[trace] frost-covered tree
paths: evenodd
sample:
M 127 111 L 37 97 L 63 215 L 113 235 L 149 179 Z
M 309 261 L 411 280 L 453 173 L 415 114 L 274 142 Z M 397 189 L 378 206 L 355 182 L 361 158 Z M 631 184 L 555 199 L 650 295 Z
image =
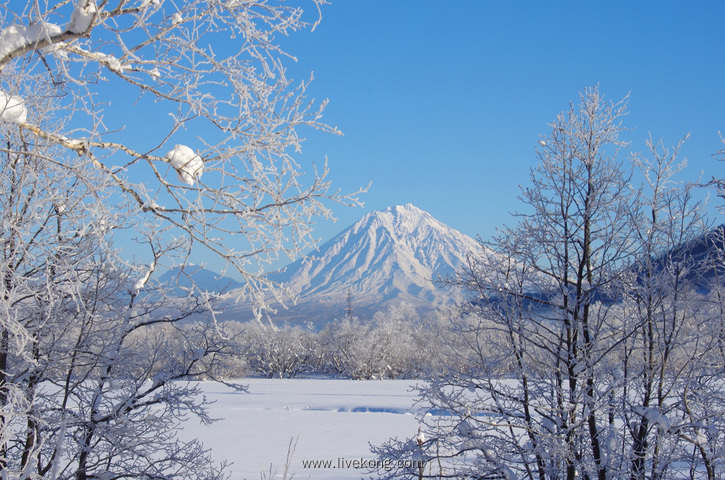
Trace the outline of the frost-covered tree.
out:
M 373 317 L 373 338 L 381 360 L 381 370 L 378 374 L 380 378 L 417 378 L 425 372 L 430 370 L 436 343 L 439 339 L 423 320 L 424 315 L 412 305 L 405 303 L 397 305 L 392 305 L 382 311 L 376 312 Z
M 280 328 L 256 324 L 247 325 L 245 331 L 247 344 L 245 350 L 247 361 L 252 370 L 258 374 L 271 378 L 294 378 L 300 374 L 312 371 L 312 357 L 314 353 L 311 346 L 314 333 L 302 326 L 287 326 Z
M 431 332 L 425 332 L 420 313 L 411 305 L 403 303 L 375 313 L 372 319 L 363 319 L 348 315 L 341 319 L 330 323 L 317 334 L 317 348 L 320 353 L 317 357 L 318 370 L 356 379 L 411 378 L 419 375 L 427 368 L 426 359 L 430 357 L 427 353 L 426 334 Z
M 326 102 L 316 103 L 304 95 L 309 81 L 295 81 L 286 75 L 285 60 L 293 58 L 279 47 L 278 38 L 316 25 L 321 0 L 309 0 L 315 13 L 308 20 L 300 7 L 282 2 L 194 0 L 177 4 L 151 0 L 82 0 L 74 1 L 11 3 L 0 8 L 0 115 L 5 124 L 30 141 L 54 144 L 59 155 L 80 157 L 105 179 L 98 191 L 114 195 L 112 202 L 127 201 L 135 216 L 145 218 L 170 238 L 181 238 L 187 251 L 195 244 L 224 258 L 244 279 L 248 294 L 270 285 L 260 274 L 259 263 L 273 260 L 282 254 L 294 255 L 310 246 L 313 217 L 331 215 L 324 199 L 355 202 L 354 197 L 341 196 L 330 189 L 325 165 L 305 176 L 304 167 L 293 158 L 302 145 L 302 126 L 338 133 L 320 121 Z M 52 112 L 41 113 L 49 100 L 55 100 Z M 81 170 L 66 172 L 84 182 Z
M 322 354 L 318 360 L 324 371 L 356 379 L 370 379 L 379 374 L 382 368 L 378 348 L 374 340 L 372 323 L 353 316 L 346 316 L 327 325 L 318 334 Z
M 725 199 L 725 178 L 712 178 L 711 184 L 716 187 L 718 196 L 722 199 Z M 715 158 L 719 161 L 725 161 L 725 148 L 721 148 L 715 155 Z M 725 138 L 721 137 L 721 141 L 725 144 Z
M 302 143 L 302 126 L 337 133 L 319 120 L 325 104 L 304 98 L 308 80 L 296 83 L 285 74 L 285 60 L 292 58 L 279 47 L 279 37 L 317 24 L 321 0 L 310 0 L 313 12 L 309 22 L 299 7 L 282 2 L 192 1 L 175 3 L 152 0 L 13 1 L 0 6 L 0 129 L 2 229 L 0 236 L 0 472 L 4 478 L 216 478 L 221 475 L 197 443 L 180 443 L 173 432 L 188 413 L 206 418 L 202 403 L 184 380 L 215 377 L 215 359 L 233 349 L 215 325 L 201 321 L 203 312 L 213 313 L 213 299 L 204 295 L 172 300 L 153 274 L 164 266 L 184 264 L 195 249 L 220 257 L 245 280 L 242 295 L 255 300 L 260 311 L 273 286 L 262 275 L 264 264 L 283 255 L 294 255 L 312 244 L 311 229 L 315 217 L 331 215 L 326 200 L 357 202 L 330 189 L 326 167 L 304 166 L 294 158 Z M 176 332 L 172 336 L 157 335 L 164 329 Z
M 220 478 L 218 470 L 197 442 L 179 442 L 174 431 L 185 416 L 194 413 L 206 419 L 203 399 L 197 397 L 193 386 L 176 381 L 195 379 L 205 372 L 198 370 L 201 360 L 226 348 L 211 324 L 185 328 L 184 342 L 172 344 L 172 337 L 149 341 L 150 329 L 161 324 L 171 327 L 206 308 L 195 298 L 171 301 L 161 290 L 154 291 L 134 267 L 124 266 L 108 243 L 107 229 L 123 227 L 123 216 L 111 215 L 86 185 L 67 175 L 67 167 L 85 168 L 71 157 L 69 164 L 38 162 L 42 146 L 26 144 L 14 152 L 8 151 L 3 157 L 2 181 L 6 189 L 2 243 L 3 323 L 1 431 L 3 435 L 0 458 L 3 475 L 9 478 L 136 478 L 141 477 Z M 42 155 L 49 159 L 53 149 L 46 149 Z
M 721 430 L 722 404 L 717 386 L 721 373 L 708 352 L 717 344 L 718 333 L 714 327 L 706 296 L 718 284 L 712 285 L 705 278 L 717 260 L 717 253 L 707 248 L 698 253 L 693 244 L 701 241 L 707 226 L 702 203 L 695 200 L 691 194 L 696 185 L 677 183 L 677 175 L 686 167 L 686 162 L 678 160 L 679 145 L 671 151 L 649 139 L 649 157 L 634 156 L 634 160 L 645 181 L 637 203 L 632 208 L 632 229 L 637 258 L 620 287 L 622 293 L 620 305 L 621 325 L 610 385 L 612 416 L 623 417 L 627 428 L 618 433 L 612 424 L 610 436 L 625 435 L 615 443 L 620 447 L 610 454 L 626 463 L 610 462 L 610 467 L 635 478 L 666 478 L 674 463 L 694 455 L 691 468 L 701 465 L 708 474 L 703 478 L 715 478 L 715 459 L 700 442 L 700 434 L 693 434 L 694 425 L 707 425 L 711 429 Z M 693 405 L 703 398 L 710 398 L 712 411 L 693 414 Z M 715 435 L 708 439 L 708 444 L 719 449 L 722 441 Z M 621 454 L 625 447 L 632 449 L 626 457 Z
M 421 388 L 421 400 L 445 415 L 424 416 L 425 440 L 391 441 L 375 449 L 382 457 L 426 461 L 426 468 L 399 469 L 386 476 L 402 478 L 526 478 L 530 479 L 621 478 L 715 478 L 722 466 L 721 443 L 722 368 L 713 363 L 712 349 L 717 340 L 707 311 L 712 303 L 699 292 L 699 268 L 709 259 L 696 259 L 685 249 L 674 255 L 673 249 L 705 233 L 701 205 L 691 199 L 691 187 L 673 182 L 681 166 L 675 156 L 650 142 L 651 160 L 635 159 L 646 180 L 641 189 L 631 188 L 631 169 L 619 157 L 625 103 L 605 103 L 596 87 L 583 92 L 580 103 L 556 117 L 551 134 L 540 142 L 539 165 L 530 172 L 531 186 L 521 190 L 525 208 L 516 227 L 503 229 L 488 245 L 490 252 L 473 256 L 457 281 L 473 293 L 467 316 L 453 322 L 462 358 L 469 359 Z M 713 410 L 706 413 L 705 398 L 712 402 Z

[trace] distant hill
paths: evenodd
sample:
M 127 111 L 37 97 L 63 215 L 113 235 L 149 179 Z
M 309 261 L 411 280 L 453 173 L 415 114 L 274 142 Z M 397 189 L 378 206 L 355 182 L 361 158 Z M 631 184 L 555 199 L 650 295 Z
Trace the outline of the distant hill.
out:
M 459 299 L 461 292 L 451 291 L 437 281 L 450 276 L 461 267 L 468 253 L 482 248 L 477 241 L 447 226 L 413 205 L 407 204 L 369 213 L 307 256 L 292 263 L 280 271 L 268 275 L 272 280 L 282 283 L 298 296 L 297 304 L 275 316 L 275 320 L 281 322 L 308 322 L 318 323 L 341 317 L 347 309 L 349 294 L 354 315 L 364 317 L 388 306 L 404 302 L 422 307 L 430 308 Z M 227 318 L 246 319 L 249 315 L 248 308 L 242 305 L 230 305 L 223 314 Z
M 222 293 L 242 287 L 241 283 L 229 277 L 226 277 L 197 265 L 190 264 L 182 268 L 174 268 L 169 270 L 159 277 L 159 282 L 176 286 L 174 293 L 180 296 L 186 295 L 185 288 L 188 289 L 194 284 L 198 290 L 214 293 Z
M 677 264 L 685 270 L 680 280 L 679 288 L 693 289 L 702 294 L 707 294 L 713 290 L 716 285 L 725 286 L 725 225 L 720 225 L 674 248 L 660 253 L 652 258 L 651 265 L 655 274 L 661 273 Z M 528 298 L 532 299 L 528 302 L 531 308 L 537 308 L 561 294 L 558 290 L 529 292 Z M 645 276 L 645 270 L 641 264 L 635 263 L 619 273 L 632 276 L 642 286 Z M 590 293 L 592 299 L 608 304 L 617 303 L 620 298 L 594 288 Z
M 725 224 L 712 229 L 701 236 L 662 255 L 654 260 L 654 267 L 661 269 L 673 259 L 682 262 L 689 267 L 686 277 L 696 288 L 705 293 L 716 283 L 725 284 Z

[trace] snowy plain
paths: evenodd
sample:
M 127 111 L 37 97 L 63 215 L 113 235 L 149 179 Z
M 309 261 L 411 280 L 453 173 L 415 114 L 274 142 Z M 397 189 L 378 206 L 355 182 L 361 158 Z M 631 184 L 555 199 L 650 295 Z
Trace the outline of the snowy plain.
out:
M 418 396 L 412 388 L 418 381 L 399 380 L 363 381 L 317 378 L 300 379 L 252 379 L 238 382 L 249 387 L 248 393 L 236 393 L 226 385 L 203 381 L 200 386 L 207 399 L 215 402 L 209 409 L 212 417 L 222 419 L 209 426 L 202 426 L 195 418 L 185 422 L 181 439 L 199 438 L 217 461 L 225 459 L 233 463 L 228 469 L 232 480 L 248 480 L 264 478 L 282 478 L 290 440 L 297 442 L 289 471 L 297 479 L 357 479 L 370 477 L 368 470 L 360 466 L 376 459 L 370 452 L 370 444 L 378 445 L 391 438 L 412 438 L 417 434 L 420 408 L 414 404 Z M 276 469 L 279 476 L 270 476 L 270 465 L 273 474 Z M 324 468 L 322 462 L 328 462 L 330 467 Z M 314 469 L 311 462 L 320 462 Z

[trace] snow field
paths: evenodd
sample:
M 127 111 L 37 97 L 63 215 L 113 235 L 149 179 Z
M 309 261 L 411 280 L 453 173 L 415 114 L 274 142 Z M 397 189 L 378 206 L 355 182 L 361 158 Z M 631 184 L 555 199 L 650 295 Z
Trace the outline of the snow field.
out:
M 418 382 L 405 380 L 365 381 L 326 379 L 246 379 L 238 382 L 248 386 L 250 393 L 236 393 L 226 386 L 210 382 L 200 384 L 203 394 L 215 403 L 210 406 L 211 417 L 224 419 L 205 427 L 193 418 L 187 422 L 181 435 L 183 439 L 199 438 L 211 451 L 215 460 L 227 460 L 234 463 L 229 468 L 232 480 L 259 479 L 263 470 L 269 477 L 270 465 L 281 475 L 284 469 L 290 439 L 298 439 L 289 472 L 301 479 L 357 479 L 368 476 L 368 470 L 359 466 L 376 459 L 370 452 L 369 445 L 382 443 L 392 437 L 411 438 L 417 434 L 419 424 L 416 418 L 418 411 L 414 405 L 417 395 L 410 388 Z

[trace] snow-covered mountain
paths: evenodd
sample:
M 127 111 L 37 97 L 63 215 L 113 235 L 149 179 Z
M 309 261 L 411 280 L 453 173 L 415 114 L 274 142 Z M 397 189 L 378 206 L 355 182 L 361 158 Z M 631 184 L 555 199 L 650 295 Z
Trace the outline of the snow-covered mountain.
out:
M 451 276 L 465 260 L 466 254 L 480 248 L 478 242 L 456 230 L 447 226 L 413 205 L 408 204 L 370 213 L 307 256 L 292 263 L 279 272 L 270 274 L 270 278 L 283 284 L 298 296 L 297 304 L 279 312 L 276 318 L 283 321 L 323 321 L 342 316 L 347 309 L 349 293 L 355 315 L 366 316 L 389 305 L 405 302 L 416 305 L 431 307 L 449 302 L 459 297 L 459 293 L 441 285 L 438 280 Z

